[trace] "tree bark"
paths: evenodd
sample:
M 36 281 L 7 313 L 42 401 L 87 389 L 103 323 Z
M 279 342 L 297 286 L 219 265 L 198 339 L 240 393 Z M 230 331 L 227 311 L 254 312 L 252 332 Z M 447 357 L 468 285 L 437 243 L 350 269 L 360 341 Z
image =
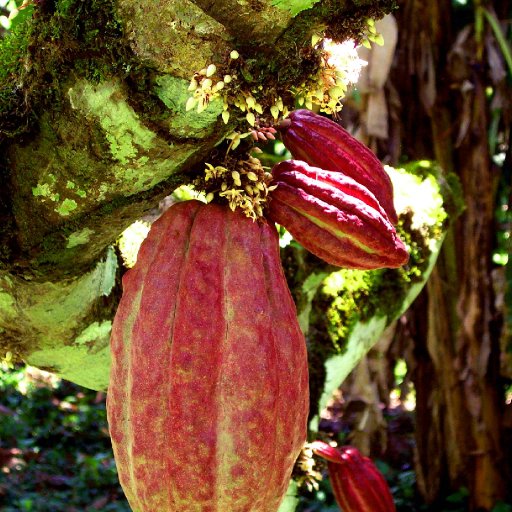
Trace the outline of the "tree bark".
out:
M 420 489 L 429 503 L 434 503 L 449 491 L 465 486 L 470 488 L 470 510 L 491 510 L 498 500 L 503 499 L 512 482 L 510 461 L 506 459 L 502 426 L 504 415 L 504 391 L 500 368 L 501 318 L 496 310 L 492 273 L 492 256 L 496 238 L 494 223 L 499 168 L 492 162 L 488 142 L 490 102 L 486 97 L 485 87 L 493 86 L 498 93 L 504 84 L 493 82 L 488 70 L 489 51 L 497 45 L 489 28 L 476 34 L 471 25 L 460 26 L 461 12 L 453 13 L 445 2 L 424 2 L 406 0 L 399 12 L 400 40 L 394 80 L 404 108 L 401 115 L 405 152 L 420 158 L 435 158 L 446 172 L 455 172 L 460 178 L 465 210 L 448 235 L 422 301 L 418 301 L 409 316 L 414 327 L 415 353 L 412 364 L 417 395 L 417 413 L 418 481 Z M 468 22 L 483 14 L 477 10 L 462 12 Z M 423 106 L 413 114 L 404 107 L 414 102 Z
M 339 37 L 361 35 L 368 16 L 381 16 L 391 8 L 393 1 L 363 2 L 316 1 L 291 2 L 218 0 L 214 1 L 166 0 L 133 2 L 126 0 L 43 0 L 26 8 L 34 10 L 32 17 L 18 26 L 0 45 L 0 152 L 4 157 L 0 163 L 4 185 L 0 190 L 0 354 L 13 353 L 15 361 L 26 361 L 93 388 L 104 388 L 109 365 L 107 345 L 111 319 L 119 297 L 122 263 L 110 246 L 123 230 L 181 184 L 191 181 L 227 134 L 236 129 L 246 132 L 245 112 L 234 112 L 227 126 L 221 121 L 222 103 L 214 100 L 204 112 L 187 111 L 188 86 L 195 73 L 213 63 L 220 69 L 231 69 L 230 51 L 238 49 L 239 91 L 257 90 L 263 103 L 281 95 L 290 108 L 294 102 L 289 88 L 306 79 L 317 69 L 318 59 L 311 50 L 311 34 L 326 28 Z

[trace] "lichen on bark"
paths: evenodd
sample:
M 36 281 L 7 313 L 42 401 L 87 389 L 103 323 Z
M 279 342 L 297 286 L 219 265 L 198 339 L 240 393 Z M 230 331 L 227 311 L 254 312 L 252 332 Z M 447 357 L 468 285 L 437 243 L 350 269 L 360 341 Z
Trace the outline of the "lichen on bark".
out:
M 49 282 L 35 283 L 0 272 L 0 324 L 3 331 L 0 346 L 0 355 L 11 352 L 15 361 L 22 360 L 92 389 L 106 389 L 110 363 L 108 345 L 111 319 L 117 305 L 119 286 L 117 277 L 119 269 L 115 253 L 111 248 L 93 270 L 79 277 L 53 283 Z

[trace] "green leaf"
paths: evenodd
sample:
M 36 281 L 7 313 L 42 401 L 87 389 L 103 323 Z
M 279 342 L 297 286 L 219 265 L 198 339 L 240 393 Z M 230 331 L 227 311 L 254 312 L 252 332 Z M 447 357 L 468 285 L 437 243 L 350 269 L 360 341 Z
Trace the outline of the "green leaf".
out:
M 297 485 L 295 481 L 291 480 L 285 497 L 278 511 L 279 512 L 295 512 L 296 508 L 298 504 L 299 500 L 297 496 Z
M 273 0 L 272 5 L 281 9 L 290 11 L 294 17 L 299 13 L 304 10 L 311 8 L 311 7 L 320 0 Z

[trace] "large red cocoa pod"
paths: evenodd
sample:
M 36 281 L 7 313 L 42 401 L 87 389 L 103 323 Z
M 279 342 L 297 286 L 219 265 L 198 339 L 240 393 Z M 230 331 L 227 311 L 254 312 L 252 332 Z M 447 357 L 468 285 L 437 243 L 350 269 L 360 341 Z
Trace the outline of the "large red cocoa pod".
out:
M 289 117 L 278 125 L 284 144 L 291 152 L 295 159 L 302 160 L 315 167 L 345 174 L 364 186 L 373 193 L 385 211 L 392 224 L 397 224 L 397 216 L 393 202 L 393 189 L 391 181 L 380 162 L 370 149 L 356 139 L 338 124 L 309 110 L 301 109 L 290 113 Z
M 276 229 L 265 221 L 254 222 L 239 212 L 217 205 L 188 201 L 174 205 L 155 223 L 141 247 L 136 265 L 123 278 L 123 295 L 112 328 L 112 369 L 107 403 L 110 432 L 121 484 L 133 510 L 138 512 L 276 512 L 287 489 L 293 465 L 305 441 L 308 400 L 307 360 L 305 343 L 296 318 L 296 311 L 281 268 Z
M 344 512 L 395 512 L 396 508 L 389 488 L 383 476 L 372 461 L 368 457 L 364 457 L 355 447 L 345 446 L 338 449 L 317 440 L 312 445 L 313 452 L 327 460 L 329 476 L 334 495 L 338 504 Z
M 368 189 L 346 175 L 309 166 L 304 162 L 296 160 L 287 160 L 278 164 L 272 169 L 273 183 L 277 188 L 272 192 L 269 207 L 269 218 L 284 226 L 301 245 L 325 261 L 340 267 L 365 270 L 386 267 L 392 268 L 402 266 L 408 259 L 408 254 L 394 227 L 376 198 Z

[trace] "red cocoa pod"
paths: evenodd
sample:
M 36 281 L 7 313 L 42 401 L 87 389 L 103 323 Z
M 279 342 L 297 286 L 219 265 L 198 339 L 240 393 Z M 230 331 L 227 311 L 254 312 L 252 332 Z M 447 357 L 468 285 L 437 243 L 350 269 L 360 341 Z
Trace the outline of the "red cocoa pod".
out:
M 309 110 L 301 109 L 291 112 L 288 118 L 279 123 L 278 128 L 281 133 L 283 142 L 290 151 L 295 159 L 302 160 L 313 166 L 328 170 L 342 173 L 354 179 L 373 193 L 386 212 L 388 217 L 393 224 L 397 224 L 397 216 L 393 201 L 393 187 L 390 179 L 380 162 L 370 149 L 356 139 L 338 124 Z
M 396 508 L 389 488 L 383 476 L 372 461 L 367 457 L 363 456 L 355 447 L 345 446 L 338 449 L 317 440 L 312 445 L 313 452 L 328 460 L 328 471 L 334 495 L 338 504 L 344 512 L 395 512 Z
M 273 224 L 253 222 L 238 211 L 193 200 L 175 204 L 155 222 L 141 247 L 136 264 L 123 278 L 123 295 L 113 323 L 111 340 L 112 366 L 107 405 L 110 432 L 120 481 L 132 509 L 136 512 L 275 512 L 287 490 L 293 465 L 305 441 L 308 404 L 308 380 L 305 342 L 296 318 L 296 310 L 285 280 L 279 257 L 278 236 Z
M 376 198 L 367 188 L 345 175 L 309 166 L 304 162 L 296 160 L 288 160 L 279 163 L 272 169 L 273 181 L 277 188 L 272 191 L 268 214 L 271 219 L 285 227 L 298 242 L 311 252 L 329 263 L 340 267 L 365 270 L 386 267 L 392 268 L 402 266 L 408 259 L 408 254 L 394 227 Z

